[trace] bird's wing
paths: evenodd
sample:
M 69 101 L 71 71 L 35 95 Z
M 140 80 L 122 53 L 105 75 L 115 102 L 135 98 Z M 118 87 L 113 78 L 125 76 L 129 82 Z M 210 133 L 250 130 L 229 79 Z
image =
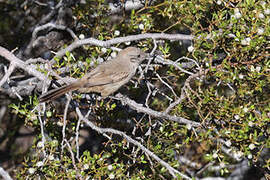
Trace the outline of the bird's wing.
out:
M 82 82 L 83 88 L 84 88 L 96 86 L 101 86 L 103 85 L 115 83 L 123 80 L 129 77 L 129 72 L 109 72 L 103 71 L 105 72 L 90 73 L 93 75 L 91 76 L 84 77 L 80 80 L 85 83 Z M 86 83 L 84 82 L 88 82 Z

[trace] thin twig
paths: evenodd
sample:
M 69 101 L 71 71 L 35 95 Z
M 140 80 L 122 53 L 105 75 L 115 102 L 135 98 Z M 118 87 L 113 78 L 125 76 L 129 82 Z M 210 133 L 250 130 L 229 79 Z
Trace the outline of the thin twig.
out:
M 177 105 L 181 103 L 186 97 L 184 92 L 182 88 L 180 99 L 179 97 L 175 102 L 174 102 L 170 104 L 164 112 L 164 113 L 168 114 L 171 110 L 172 109 Z
M 12 63 L 10 63 L 10 65 L 8 69 L 5 73 L 5 74 L 1 80 L 0 82 L 0 86 L 1 88 L 3 84 L 7 81 L 14 70 L 16 66 Z
M 162 78 L 158 75 L 160 74 L 156 73 L 155 74 L 162 83 L 169 88 L 175 97 L 178 98 L 178 97 L 171 86 L 169 84 L 162 80 Z
M 81 175 L 80 174 L 76 165 L 75 157 L 73 152 L 72 149 L 71 145 L 70 144 L 67 140 L 66 138 L 64 141 L 67 146 L 70 153 L 71 158 L 73 166 L 76 172 L 76 177 L 80 179 L 82 179 Z
M 40 125 L 41 133 L 42 139 L 41 137 L 42 145 L 42 150 L 45 158 L 47 155 L 46 156 L 45 146 L 46 140 L 44 130 L 44 124 L 41 118 L 41 111 L 38 111 L 38 117 Z
M 66 123 L 67 123 L 66 121 L 67 117 L 67 113 L 68 109 L 71 99 L 71 98 L 69 95 L 67 101 L 64 111 L 63 123 L 62 132 L 62 139 L 63 139 L 61 144 L 62 146 L 61 145 L 62 150 L 61 148 L 61 153 L 63 153 L 64 147 L 64 142 L 66 139 L 65 131 L 66 129 Z

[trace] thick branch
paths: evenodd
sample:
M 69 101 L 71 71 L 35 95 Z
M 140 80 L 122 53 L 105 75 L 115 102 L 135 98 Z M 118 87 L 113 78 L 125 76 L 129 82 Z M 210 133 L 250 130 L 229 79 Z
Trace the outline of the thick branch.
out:
M 131 108 L 139 112 L 145 113 L 151 116 L 158 118 L 165 119 L 177 122 L 183 124 L 188 124 L 195 127 L 201 126 L 199 125 L 201 124 L 184 118 L 175 116 L 171 116 L 163 112 L 161 112 L 155 111 L 149 108 L 143 107 L 143 105 L 141 104 L 139 104 L 132 100 L 127 97 L 125 97 L 121 94 L 119 93 L 115 95 L 116 99 L 120 100 L 123 103 L 121 104 L 126 104 Z
M 9 172 L 6 172 L 1 166 L 0 169 L 0 174 L 4 180 L 12 180 L 12 179 L 8 173 Z
M 176 34 L 154 33 L 144 33 L 146 34 L 133 35 L 122 37 L 114 38 L 110 40 L 104 41 L 92 38 L 85 39 L 81 40 L 78 40 L 74 42 L 64 49 L 58 51 L 55 57 L 62 57 L 67 51 L 71 51 L 83 45 L 92 45 L 104 47 L 108 47 L 113 45 L 116 44 L 126 42 L 135 41 L 145 39 L 157 39 L 176 40 L 190 40 L 194 39 L 192 35 Z
M 22 69 L 31 75 L 32 75 L 43 81 L 45 81 L 48 85 L 50 80 L 42 73 L 38 71 L 37 71 L 35 66 L 30 64 L 31 65 L 26 64 L 25 62 L 18 58 L 12 53 L 6 49 L 0 46 L 0 56 L 4 57 L 5 58 L 9 61 L 14 65 Z

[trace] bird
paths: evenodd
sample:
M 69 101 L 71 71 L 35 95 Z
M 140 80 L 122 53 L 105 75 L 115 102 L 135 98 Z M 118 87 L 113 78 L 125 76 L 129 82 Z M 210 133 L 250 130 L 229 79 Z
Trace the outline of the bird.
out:
M 129 81 L 136 73 L 137 68 L 143 60 L 147 59 L 148 55 L 140 49 L 135 47 L 127 47 L 119 52 L 117 56 L 113 59 L 102 63 L 92 70 L 84 75 L 81 79 L 78 79 L 74 82 L 68 85 L 63 86 L 52 90 L 47 92 L 48 93 L 42 94 L 39 98 L 40 103 L 54 100 L 64 94 L 68 92 L 77 90 L 82 93 L 92 93 L 90 92 L 100 93 L 102 97 L 106 97 L 112 94 Z

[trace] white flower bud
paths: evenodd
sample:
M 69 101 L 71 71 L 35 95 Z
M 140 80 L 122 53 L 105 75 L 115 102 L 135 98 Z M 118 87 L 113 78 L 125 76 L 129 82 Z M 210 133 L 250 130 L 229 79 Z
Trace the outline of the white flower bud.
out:
M 28 170 L 29 174 L 34 174 L 36 170 L 35 168 L 29 168 Z
M 40 140 L 37 144 L 38 149 L 39 148 L 42 148 L 44 145 L 45 144 L 41 141 Z
M 194 49 L 194 47 L 193 46 L 189 46 L 188 48 L 188 52 L 192 52 Z
M 117 56 L 116 52 L 112 52 L 111 55 L 112 58 L 115 58 Z
M 45 164 L 41 161 L 40 161 L 36 163 L 36 166 L 39 167 L 43 166 Z
M 144 29 L 144 25 L 142 24 L 140 24 L 139 27 L 139 29 L 143 30 Z
M 108 165 L 108 169 L 110 172 L 113 168 L 113 166 L 112 165 Z
M 250 150 L 253 150 L 256 146 L 254 144 L 250 144 L 249 147 Z
M 239 12 L 236 12 L 234 16 L 235 16 L 236 19 L 240 19 L 242 16 L 243 15 Z
M 104 47 L 101 49 L 102 53 L 106 53 L 107 52 L 107 48 Z
M 112 172 L 109 176 L 110 179 L 114 179 L 115 177 L 115 176 Z
M 264 19 L 265 18 L 264 14 L 260 13 L 259 13 L 258 17 L 261 19 Z
M 85 39 L 85 35 L 84 34 L 80 34 L 79 37 L 79 39 Z
M 258 31 L 257 31 L 259 35 L 262 35 L 264 32 L 264 28 L 258 28 Z
M 120 35 L 120 31 L 116 30 L 114 33 L 115 36 L 119 36 Z

